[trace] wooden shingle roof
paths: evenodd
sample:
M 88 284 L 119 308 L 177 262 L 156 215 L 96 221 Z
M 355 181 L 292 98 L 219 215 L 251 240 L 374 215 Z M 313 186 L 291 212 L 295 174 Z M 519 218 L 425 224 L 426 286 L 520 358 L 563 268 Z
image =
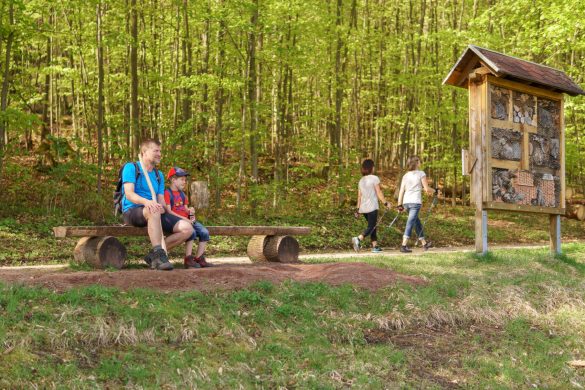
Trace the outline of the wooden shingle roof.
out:
M 507 55 L 473 45 L 469 45 L 468 47 L 451 70 L 443 82 L 445 84 L 466 88 L 468 75 L 476 68 L 483 66 L 487 67 L 492 74 L 497 77 L 536 86 L 557 92 L 563 92 L 573 96 L 580 95 L 585 95 L 585 91 L 562 71 L 543 65 L 509 56 Z

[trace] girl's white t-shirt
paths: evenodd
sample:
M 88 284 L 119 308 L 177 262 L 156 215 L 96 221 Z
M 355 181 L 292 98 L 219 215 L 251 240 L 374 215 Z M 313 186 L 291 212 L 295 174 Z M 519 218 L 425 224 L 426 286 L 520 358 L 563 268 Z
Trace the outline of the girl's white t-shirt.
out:
M 422 204 L 422 178 L 426 176 L 425 171 L 415 170 L 408 172 L 403 176 L 401 186 L 401 193 L 404 188 L 404 195 L 402 200 L 402 204 Z
M 377 176 L 373 175 L 366 175 L 361 178 L 358 185 L 359 190 L 361 193 L 361 201 L 360 206 L 358 212 L 363 214 L 372 212 L 373 211 L 379 209 L 378 197 L 376 191 L 375 186 L 380 184 L 380 180 Z

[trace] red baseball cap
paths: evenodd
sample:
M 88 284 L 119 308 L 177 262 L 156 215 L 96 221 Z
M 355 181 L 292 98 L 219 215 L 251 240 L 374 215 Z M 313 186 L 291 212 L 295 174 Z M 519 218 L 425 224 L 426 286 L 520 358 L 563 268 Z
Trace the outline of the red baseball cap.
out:
M 181 168 L 177 167 L 172 167 L 169 171 L 167 176 L 167 180 L 174 176 L 181 177 L 190 176 L 190 174 L 185 170 Z

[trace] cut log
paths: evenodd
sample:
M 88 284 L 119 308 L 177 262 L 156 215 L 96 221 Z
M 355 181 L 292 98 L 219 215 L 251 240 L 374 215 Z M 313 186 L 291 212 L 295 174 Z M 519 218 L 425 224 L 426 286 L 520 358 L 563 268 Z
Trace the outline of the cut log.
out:
M 108 236 L 103 237 L 84 237 L 79 240 L 74 250 L 74 258 L 79 263 L 86 263 L 90 265 L 94 268 L 98 268 L 102 269 L 110 267 L 121 269 L 124 265 L 127 254 L 126 248 L 114 237 Z
M 575 194 L 575 189 L 572 187 L 568 187 L 568 185 L 565 189 L 565 196 L 566 200 L 571 200 L 572 198 Z
M 272 262 L 291 263 L 295 263 L 299 262 L 298 258 L 299 252 L 299 245 L 296 239 L 290 236 L 270 236 L 264 250 L 264 254 L 268 261 Z
M 247 252 L 248 256 L 252 262 L 264 262 L 269 261 L 264 254 L 264 252 L 270 236 L 262 235 L 254 235 L 250 240 L 247 247 Z
M 585 205 L 577 204 L 570 204 L 572 205 L 567 205 L 566 212 L 565 216 L 570 219 L 576 219 L 580 221 L 584 221 L 585 219 Z
M 191 195 L 190 199 L 191 201 L 191 205 L 197 210 L 201 210 L 209 207 L 209 191 L 208 186 L 206 181 L 193 181 L 190 187 L 191 191 Z
M 55 237 L 59 238 L 72 237 L 101 236 L 148 236 L 147 228 L 143 228 L 130 226 L 62 226 L 53 228 Z M 239 236 L 266 235 L 306 235 L 310 233 L 311 227 L 288 227 L 266 226 L 207 226 L 210 235 Z

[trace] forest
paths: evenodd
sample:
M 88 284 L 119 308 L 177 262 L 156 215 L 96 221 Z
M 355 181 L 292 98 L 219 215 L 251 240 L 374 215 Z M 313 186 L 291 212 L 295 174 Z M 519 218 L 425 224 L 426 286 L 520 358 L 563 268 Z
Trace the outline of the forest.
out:
M 468 183 L 461 175 L 461 149 L 468 145 L 467 90 L 442 85 L 442 81 L 469 43 L 563 70 L 581 86 L 585 67 L 584 2 L 516 0 L 145 0 L 59 0 L 0 0 L 0 180 L 6 200 L 0 208 L 0 214 L 10 215 L 26 207 L 41 207 L 49 212 L 64 209 L 95 221 L 105 219 L 111 209 L 111 195 L 120 165 L 136 158 L 138 141 L 150 136 L 163 142 L 163 173 L 175 164 L 193 172 L 193 180 L 208 180 L 213 210 L 232 209 L 252 214 L 293 206 L 346 207 L 354 202 L 360 160 L 373 157 L 391 192 L 409 154 L 419 155 L 433 184 L 442 188 L 453 204 L 468 198 Z M 565 97 L 567 184 L 579 188 L 585 187 L 583 174 L 584 154 L 585 99 Z

